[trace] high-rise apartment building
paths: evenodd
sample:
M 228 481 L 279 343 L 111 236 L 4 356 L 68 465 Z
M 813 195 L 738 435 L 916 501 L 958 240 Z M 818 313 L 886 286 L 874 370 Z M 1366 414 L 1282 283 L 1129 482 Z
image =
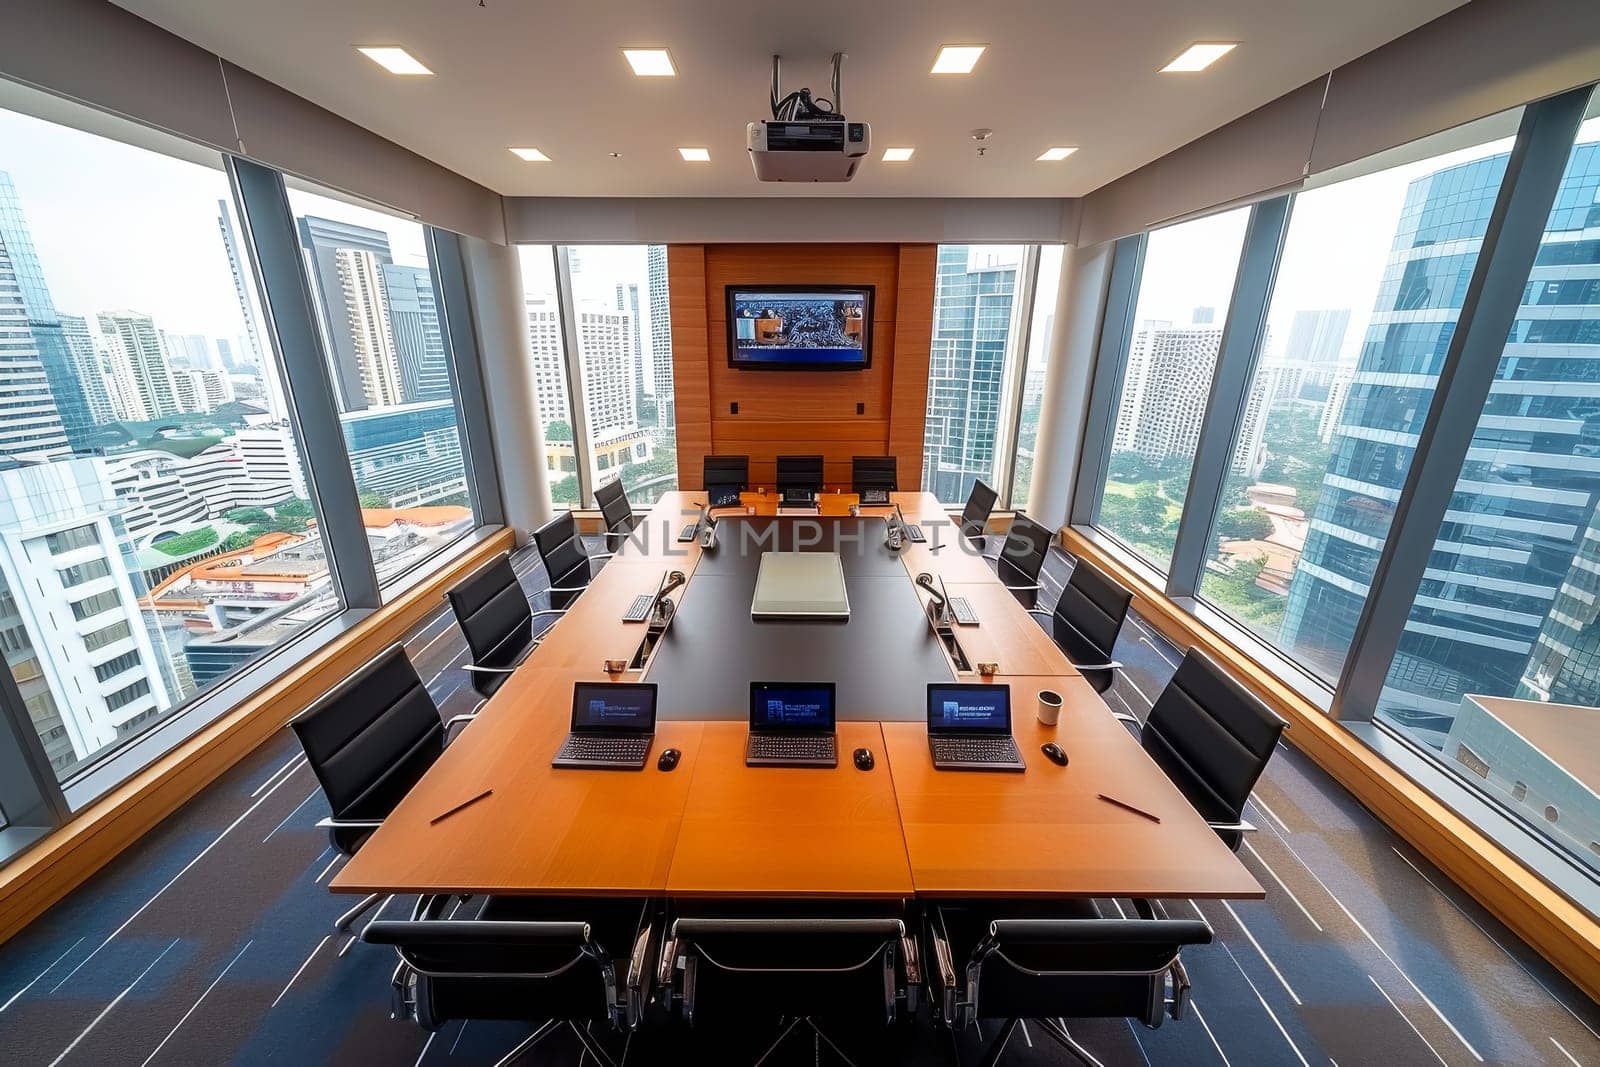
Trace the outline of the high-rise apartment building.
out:
M 1466 694 L 1510 695 L 1521 683 L 1553 693 L 1571 650 L 1594 638 L 1564 589 L 1578 590 L 1587 579 L 1584 555 L 1596 500 L 1600 384 L 1593 380 L 1588 353 L 1600 339 L 1600 243 L 1593 238 L 1600 187 L 1600 142 L 1575 147 L 1485 408 L 1380 699 L 1380 710 L 1440 745 Z M 1333 435 L 1334 453 L 1289 597 L 1282 631 L 1287 645 L 1311 660 L 1341 656 L 1349 644 L 1441 368 L 1508 157 L 1499 155 L 1436 171 L 1411 182 L 1366 341 Z M 1581 702 L 1593 704 L 1600 694 L 1591 682 Z
M 375 406 L 401 402 L 399 361 L 389 332 L 387 302 L 382 283 L 382 267 L 393 262 L 388 236 L 380 230 L 308 215 L 296 221 L 325 335 L 330 368 L 342 411 L 352 412 Z
M 632 354 L 632 315 L 597 305 L 577 311 L 578 335 L 587 402 L 585 411 L 591 436 L 599 443 L 638 429 Z M 569 420 L 570 403 L 562 355 L 562 332 L 559 314 L 555 306 L 531 297 L 526 303 L 541 425 Z
M 629 344 L 630 342 L 636 405 L 641 408 L 646 397 L 653 394 L 653 362 L 646 362 L 643 351 L 639 288 L 637 284 L 617 282 L 615 287 L 617 308 L 631 315 Z
M 673 385 L 670 304 L 666 245 L 649 245 L 647 249 L 647 280 L 653 395 L 656 403 L 658 424 L 666 429 L 675 426 L 675 399 Z
M 131 311 L 101 312 L 97 317 L 101 332 L 107 341 L 113 392 L 113 405 L 120 405 L 119 417 L 133 421 L 155 420 L 184 411 L 174 374 L 159 332 L 150 316 Z
M 116 417 L 106 379 L 107 363 L 101 344 L 93 335 L 87 320 L 83 317 L 62 313 L 60 317 L 61 327 L 67 343 L 74 375 L 84 394 L 92 422 L 98 426 L 114 421 Z
M 1211 381 L 1223 331 L 1220 327 L 1202 324 L 1179 327 L 1146 322 L 1132 341 L 1118 412 L 1113 450 L 1134 452 L 1151 461 L 1194 455 L 1210 392 Z M 1261 394 L 1258 410 L 1262 419 L 1276 391 L 1275 381 Z
M 229 265 L 239 311 L 245 328 L 244 338 L 247 348 L 247 358 L 258 367 L 265 367 L 264 350 L 256 329 L 256 317 L 252 311 L 248 294 L 244 262 L 227 204 L 222 200 L 218 200 L 218 227 Z M 219 342 L 219 353 L 224 369 L 235 369 L 230 353 L 221 349 L 224 342 Z
M 445 347 L 431 274 L 426 268 L 388 263 L 382 269 L 390 324 L 399 365 L 401 393 L 406 402 L 429 401 L 451 397 L 451 388 Z
M 554 303 L 529 297 L 525 302 L 530 334 L 530 345 L 540 426 L 547 427 L 554 423 L 570 424 L 570 407 L 568 386 L 563 358 L 563 341 L 559 310 Z
M 976 262 L 971 247 L 957 245 L 938 248 L 935 283 L 935 308 L 929 372 L 927 417 L 925 423 L 923 489 L 935 493 L 940 500 L 964 500 L 976 479 L 992 480 L 1005 359 L 1020 263 L 995 260 Z
M 71 447 L 55 403 L 48 376 L 42 365 L 17 275 L 4 238 L 0 236 L 0 394 L 5 397 L 5 418 L 0 421 L 0 461 L 41 462 L 70 455 Z

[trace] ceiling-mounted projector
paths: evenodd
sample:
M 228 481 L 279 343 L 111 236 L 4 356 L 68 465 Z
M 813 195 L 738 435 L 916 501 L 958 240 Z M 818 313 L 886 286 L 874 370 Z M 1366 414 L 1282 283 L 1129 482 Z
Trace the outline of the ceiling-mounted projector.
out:
M 832 100 L 814 100 L 808 87 L 785 96 L 780 96 L 779 65 L 780 57 L 774 54 L 770 103 L 773 119 L 747 124 L 747 146 L 758 181 L 787 182 L 849 182 L 870 149 L 870 127 L 867 123 L 847 121 L 841 109 L 840 69 L 845 55 L 837 52 L 833 57 Z

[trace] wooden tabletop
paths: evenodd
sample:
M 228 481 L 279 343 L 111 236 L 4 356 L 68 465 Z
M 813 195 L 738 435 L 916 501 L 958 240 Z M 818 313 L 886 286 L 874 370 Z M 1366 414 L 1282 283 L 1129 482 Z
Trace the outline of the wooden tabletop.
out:
M 1146 755 L 1085 681 L 1075 675 L 1052 678 L 1014 676 L 997 679 L 1012 685 L 1013 732 L 1028 768 L 1022 773 L 942 771 L 932 767 L 924 724 L 884 723 L 882 728 L 916 893 L 925 896 L 1228 898 L 1262 898 L 1261 886 Z M 1036 721 L 1037 692 L 1046 686 L 1065 697 L 1058 726 L 1048 727 Z M 1058 766 L 1041 754 L 1042 743 L 1054 740 L 1070 757 L 1067 767 Z M 1102 792 L 1160 816 L 1159 824 L 1100 799 Z
M 718 509 L 718 516 L 737 514 L 741 507 L 748 516 L 773 516 L 779 514 L 781 495 L 774 488 L 763 493 L 759 490 L 741 492 L 739 505 Z M 853 492 L 825 491 L 816 495 L 817 505 L 814 514 L 826 516 L 849 516 L 851 506 L 859 506 L 859 495 Z M 798 514 L 805 513 L 805 508 L 788 509 Z M 875 509 L 881 513 L 887 513 L 885 509 Z M 872 509 L 864 509 L 864 513 L 871 513 Z
M 668 894 L 675 897 L 910 897 L 912 886 L 893 787 L 878 722 L 839 722 L 837 768 L 746 768 L 747 728 L 743 722 L 704 723 L 699 754 L 668 880 Z M 853 751 L 862 746 L 874 752 L 877 763 L 871 771 L 854 767 Z
M 646 629 L 620 620 L 634 595 L 654 592 L 664 572 L 682 569 L 692 584 L 699 553 L 659 538 L 610 560 L 544 640 L 330 884 L 338 892 L 387 892 L 754 897 L 1054 896 L 1261 897 L 1262 888 L 1197 815 L 983 562 L 953 546 L 919 561 L 907 547 L 907 579 L 936 565 L 955 595 L 967 595 L 980 615 L 980 626 L 956 628 L 970 659 L 999 661 L 1012 690 L 1014 731 L 1029 769 L 1023 774 L 934 771 L 922 723 L 841 722 L 837 769 L 746 768 L 744 722 L 659 721 L 650 759 L 642 773 L 551 768 L 549 763 L 568 729 L 573 682 L 603 679 L 604 660 L 631 658 Z M 667 493 L 644 520 L 667 528 L 693 519 L 704 494 Z M 930 525 L 944 515 L 929 493 L 896 493 L 907 518 Z M 1037 691 L 1046 685 L 1067 697 L 1057 728 L 1036 723 Z M 1096 798 L 1101 791 L 1160 815 L 1159 825 Z M 1063 770 L 1038 751 L 1045 740 L 1057 740 L 1072 759 Z M 658 771 L 655 756 L 669 746 L 683 753 L 675 771 Z M 874 751 L 876 768 L 858 772 L 850 755 L 857 746 Z M 493 794 L 436 824 L 430 820 L 486 789 Z M 959 558 L 977 563 L 971 574 L 944 569 Z
M 476 720 L 464 728 L 435 765 L 333 879 L 333 890 L 365 893 L 407 889 L 430 892 L 514 894 L 660 895 L 665 892 L 683 808 L 699 755 L 701 723 L 661 722 L 644 772 L 556 769 L 549 765 L 569 729 L 572 685 L 577 680 L 603 680 L 603 676 L 523 668 L 504 685 Z M 668 773 L 656 769 L 656 755 L 670 746 L 683 752 L 678 768 Z M 494 794 L 435 824 L 430 820 L 488 788 Z

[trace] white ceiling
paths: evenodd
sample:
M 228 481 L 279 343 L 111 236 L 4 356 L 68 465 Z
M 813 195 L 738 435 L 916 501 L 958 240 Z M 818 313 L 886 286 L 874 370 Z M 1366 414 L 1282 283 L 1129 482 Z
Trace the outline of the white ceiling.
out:
M 783 3 L 760 0 L 597 0 L 559 4 L 511 0 L 235 0 L 117 0 L 122 7 L 474 180 L 507 195 L 732 196 L 847 193 L 858 196 L 1079 196 L 1458 6 L 1461 0 L 811 0 Z M 842 96 L 847 117 L 872 123 L 873 157 L 849 185 L 777 186 L 755 182 L 744 146 L 745 123 L 766 117 L 771 53 L 784 55 L 784 92 L 806 85 L 828 97 L 828 55 L 847 51 Z M 1163 76 L 1158 69 L 1192 42 L 1235 39 L 1242 44 L 1205 73 Z M 436 72 L 432 78 L 393 77 L 354 50 L 356 45 L 403 45 Z M 987 43 L 990 47 L 971 76 L 931 76 L 928 71 L 940 43 Z M 679 67 L 674 79 L 637 79 L 621 57 L 621 46 L 667 46 Z M 1062 163 L 1035 163 L 1035 156 L 1051 145 L 1077 145 L 1080 151 Z M 553 162 L 525 164 L 506 151 L 509 146 L 538 146 Z M 878 158 L 887 145 L 916 147 L 910 164 L 885 164 Z M 678 145 L 708 146 L 711 164 L 681 163 Z M 995 131 L 983 159 L 967 134 L 980 126 Z

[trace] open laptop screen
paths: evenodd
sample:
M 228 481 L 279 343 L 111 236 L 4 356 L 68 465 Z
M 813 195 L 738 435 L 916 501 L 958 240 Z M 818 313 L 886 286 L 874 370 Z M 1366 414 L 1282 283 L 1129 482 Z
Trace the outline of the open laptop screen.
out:
M 830 682 L 794 683 L 751 682 L 749 726 L 752 731 L 833 731 L 835 727 L 835 684 Z
M 653 683 L 593 683 L 579 682 L 574 685 L 571 726 L 572 732 L 585 733 L 624 732 L 628 733 L 653 732 L 656 715 L 657 686 Z
M 934 683 L 927 687 L 927 724 L 929 733 L 981 733 L 1010 734 L 1011 728 L 1009 684 L 942 684 Z

